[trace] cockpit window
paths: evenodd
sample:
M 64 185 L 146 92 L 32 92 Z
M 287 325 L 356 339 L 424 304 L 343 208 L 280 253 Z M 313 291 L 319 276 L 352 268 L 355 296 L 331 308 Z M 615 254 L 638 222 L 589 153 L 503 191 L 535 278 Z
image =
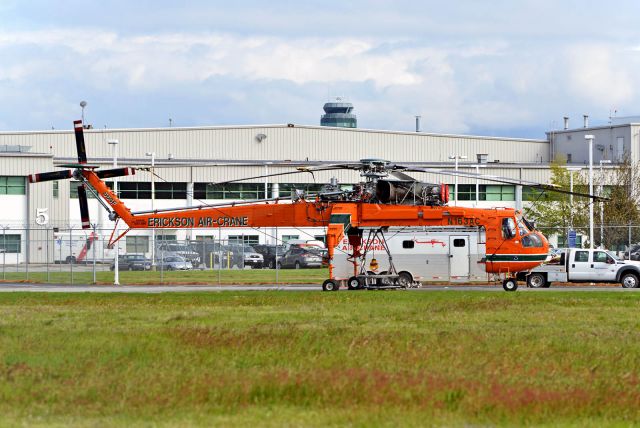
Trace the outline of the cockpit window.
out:
M 510 239 L 515 237 L 516 235 L 516 226 L 515 221 L 513 218 L 509 217 L 510 218 L 504 218 L 502 222 L 502 229 L 503 237 L 506 239 Z
M 524 236 L 530 232 L 530 231 L 525 223 L 521 220 L 519 221 L 518 222 L 518 227 L 520 235 L 520 236 Z
M 536 233 L 529 233 L 529 234 L 523 237 L 522 238 L 522 243 L 523 247 L 542 247 L 543 245 L 542 240 L 538 234 Z

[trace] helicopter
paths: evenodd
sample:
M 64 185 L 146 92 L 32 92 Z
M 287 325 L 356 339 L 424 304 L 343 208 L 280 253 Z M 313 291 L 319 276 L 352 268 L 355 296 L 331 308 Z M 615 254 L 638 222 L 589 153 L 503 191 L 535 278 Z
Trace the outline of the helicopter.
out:
M 406 173 L 414 172 L 469 177 L 495 182 L 523 185 L 541 190 L 571 194 L 597 199 L 597 196 L 564 190 L 556 186 L 497 176 L 403 165 L 380 159 L 364 159 L 354 162 L 299 166 L 295 171 L 249 177 L 215 184 L 225 184 L 239 181 L 290 174 L 349 169 L 360 172 L 361 180 L 347 189 L 334 178 L 313 195 L 294 189 L 290 197 L 220 204 L 205 204 L 189 207 L 169 208 L 132 212 L 103 180 L 134 174 L 149 167 L 125 167 L 101 170 L 87 161 L 82 121 L 76 120 L 74 126 L 78 163 L 60 166 L 69 169 L 28 175 L 29 183 L 74 178 L 77 182 L 82 228 L 90 228 L 87 192 L 92 193 L 116 224 L 109 240 L 109 246 L 113 246 L 132 229 L 226 228 L 241 227 L 325 227 L 329 262 L 329 278 L 322 283 L 322 290 L 335 292 L 344 284 L 350 289 L 408 288 L 412 279 L 394 265 L 385 234 L 392 227 L 439 227 L 443 228 L 470 227 L 483 231 L 485 239 L 485 255 L 480 261 L 486 273 L 500 280 L 505 291 L 514 291 L 518 288 L 516 274 L 536 267 L 547 258 L 549 247 L 546 237 L 517 210 L 510 208 L 474 208 L 449 205 L 449 189 L 446 184 L 421 182 Z M 380 276 L 366 269 L 366 259 L 372 238 L 381 243 L 389 259 L 389 268 Z M 350 245 L 349 261 L 352 275 L 347 278 L 335 277 L 334 254 L 338 245 L 346 236 Z M 127 229 L 115 236 L 119 221 L 127 224 Z

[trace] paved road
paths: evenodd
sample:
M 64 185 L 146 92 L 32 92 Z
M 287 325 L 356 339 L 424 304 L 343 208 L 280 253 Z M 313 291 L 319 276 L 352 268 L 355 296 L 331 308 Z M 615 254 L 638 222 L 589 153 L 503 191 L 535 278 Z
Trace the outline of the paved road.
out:
M 208 292 L 231 291 L 321 291 L 321 286 L 296 284 L 290 285 L 257 285 L 253 286 L 241 285 L 209 286 L 205 285 L 194 285 L 190 286 L 182 285 L 171 286 L 165 285 L 125 286 L 83 285 L 4 283 L 0 285 L 0 292 L 74 292 L 83 293 L 87 292 L 108 293 L 156 293 L 179 292 Z M 538 292 L 542 293 L 549 292 L 600 291 L 623 292 L 640 292 L 640 289 L 625 289 L 621 287 L 575 286 L 557 286 L 546 289 L 529 289 L 525 287 L 520 287 L 517 292 Z M 501 286 L 491 285 L 483 285 L 481 286 L 427 286 L 407 290 L 411 292 L 446 291 L 483 291 L 504 292 Z

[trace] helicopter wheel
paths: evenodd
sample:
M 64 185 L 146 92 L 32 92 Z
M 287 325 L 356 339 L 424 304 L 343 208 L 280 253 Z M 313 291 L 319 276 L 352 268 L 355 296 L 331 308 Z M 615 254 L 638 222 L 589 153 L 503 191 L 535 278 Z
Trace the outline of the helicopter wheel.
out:
M 337 291 L 339 288 L 339 283 L 334 280 L 328 279 L 323 282 L 322 287 L 323 291 Z
M 516 291 L 518 287 L 516 279 L 510 278 L 509 279 L 505 279 L 503 282 L 503 289 L 506 291 Z
M 357 276 L 352 276 L 347 282 L 347 288 L 350 290 L 357 290 L 363 288 L 362 284 L 360 280 Z

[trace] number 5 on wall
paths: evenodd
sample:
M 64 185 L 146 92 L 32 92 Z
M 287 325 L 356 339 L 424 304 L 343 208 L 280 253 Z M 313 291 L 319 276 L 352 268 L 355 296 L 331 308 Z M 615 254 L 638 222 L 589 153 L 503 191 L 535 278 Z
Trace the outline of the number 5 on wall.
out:
M 37 208 L 36 211 L 36 217 L 35 222 L 39 225 L 44 225 L 48 224 L 49 220 L 49 216 L 47 212 L 49 208 Z

